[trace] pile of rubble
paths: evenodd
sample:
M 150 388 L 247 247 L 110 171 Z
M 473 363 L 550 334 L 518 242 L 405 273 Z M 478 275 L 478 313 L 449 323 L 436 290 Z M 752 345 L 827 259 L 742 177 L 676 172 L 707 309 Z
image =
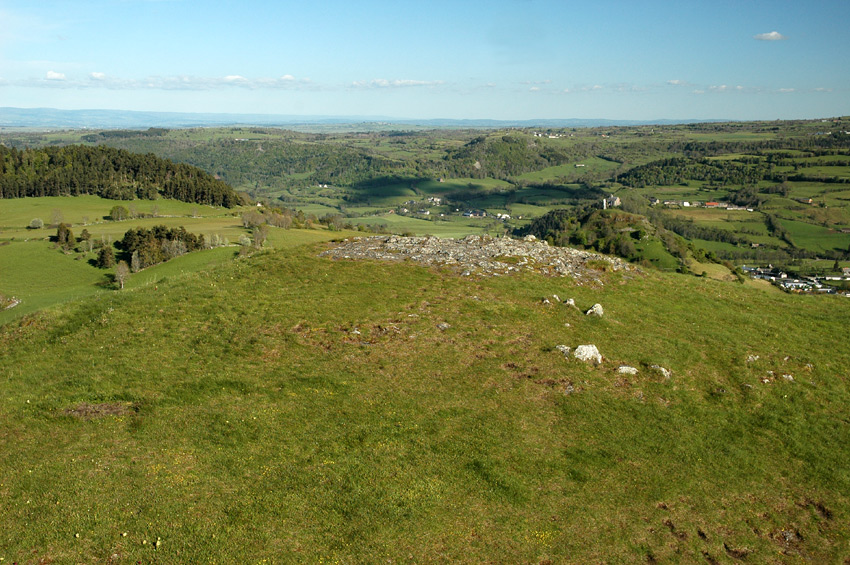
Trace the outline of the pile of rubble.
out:
M 463 275 L 493 276 L 525 271 L 531 271 L 553 276 L 570 276 L 578 281 L 596 279 L 601 267 L 614 271 L 637 271 L 638 268 L 620 259 L 578 249 L 548 246 L 547 242 L 538 240 L 533 236 L 517 239 L 471 235 L 461 239 L 445 239 L 431 236 L 421 237 L 406 237 L 393 235 L 348 239 L 321 255 L 339 259 L 371 259 L 399 261 L 409 259 L 422 264 L 454 267 Z

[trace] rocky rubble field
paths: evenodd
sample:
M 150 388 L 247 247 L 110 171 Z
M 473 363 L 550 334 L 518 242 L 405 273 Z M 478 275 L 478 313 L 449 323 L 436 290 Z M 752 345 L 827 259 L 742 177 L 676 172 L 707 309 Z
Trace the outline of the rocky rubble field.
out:
M 596 281 L 600 270 L 625 271 L 640 271 L 636 267 L 620 259 L 578 249 L 548 246 L 547 242 L 538 240 L 533 236 L 517 239 L 471 235 L 461 239 L 445 239 L 432 236 L 420 237 L 407 237 L 392 235 L 347 239 L 321 255 L 339 259 L 411 260 L 422 264 L 454 267 L 464 276 L 495 276 L 524 271 L 530 271 L 552 276 L 568 276 L 579 282 Z

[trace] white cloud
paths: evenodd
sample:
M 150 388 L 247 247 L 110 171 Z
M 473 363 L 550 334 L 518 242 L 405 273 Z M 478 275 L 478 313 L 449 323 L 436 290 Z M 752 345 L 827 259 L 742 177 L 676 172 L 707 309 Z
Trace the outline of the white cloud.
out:
M 228 82 L 242 82 L 247 80 L 246 78 L 240 75 L 229 75 L 224 77 L 224 80 Z
M 354 88 L 401 88 L 408 87 L 431 86 L 437 86 L 445 83 L 442 81 L 429 81 L 402 79 L 389 80 L 387 79 L 374 79 L 370 81 L 357 81 L 351 84 Z
M 776 31 L 770 31 L 772 32 L 758 34 L 754 36 L 753 35 L 754 39 L 765 41 L 774 41 L 785 40 L 788 38 Z
M 286 74 L 282 76 L 281 75 L 280 80 L 287 81 L 294 81 L 295 79 L 296 78 L 292 75 L 290 74 Z
M 90 73 L 89 77 L 94 80 L 102 80 L 106 79 L 106 74 L 102 72 L 94 72 Z
M 780 88 L 778 91 L 781 93 L 788 93 L 795 92 L 795 89 L 793 88 Z
M 686 86 L 689 84 L 685 81 L 683 81 L 678 79 L 674 79 L 672 80 L 668 80 L 667 83 L 668 85 L 679 86 Z
M 814 89 L 815 92 L 832 92 L 832 89 L 830 88 L 819 87 Z
M 64 73 L 56 72 L 52 70 L 48 70 L 45 77 L 48 80 L 52 80 L 63 81 L 67 79 Z
M 728 86 L 724 84 L 725 85 L 713 86 L 709 86 L 709 90 L 715 92 L 724 92 L 728 90 Z
M 536 86 L 534 86 L 529 89 L 532 92 L 536 92 L 540 91 L 540 87 Z

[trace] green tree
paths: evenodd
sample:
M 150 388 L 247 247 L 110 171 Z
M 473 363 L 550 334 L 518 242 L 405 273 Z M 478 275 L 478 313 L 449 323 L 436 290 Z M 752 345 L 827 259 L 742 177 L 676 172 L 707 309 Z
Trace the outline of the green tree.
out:
M 113 250 L 110 244 L 102 247 L 98 253 L 98 257 L 96 262 L 96 266 L 103 269 L 110 268 L 115 265 L 115 259 Z
M 68 249 L 73 246 L 76 242 L 71 229 L 66 223 L 60 223 L 57 228 L 57 233 L 56 237 L 57 241 L 57 245 L 64 249 Z
M 30 223 L 28 227 L 28 229 L 39 229 L 43 228 L 44 224 L 43 220 L 39 218 L 34 218 Z

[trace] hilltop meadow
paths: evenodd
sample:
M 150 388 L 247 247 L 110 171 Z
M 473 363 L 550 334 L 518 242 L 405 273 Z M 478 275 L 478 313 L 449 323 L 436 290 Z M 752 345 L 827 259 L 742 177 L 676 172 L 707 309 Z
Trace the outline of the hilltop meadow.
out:
M 0 437 L 0 488 L 4 501 L 0 556 L 11 562 L 255 562 L 270 561 L 629 562 L 838 562 L 849 557 L 850 484 L 847 369 L 850 352 L 842 343 L 850 302 L 841 297 L 796 296 L 677 274 L 601 272 L 593 285 L 533 274 L 473 279 L 411 263 L 335 261 L 317 256 L 326 244 L 312 244 L 258 254 L 122 292 L 109 292 L 7 323 L 2 329 Z M 595 344 L 605 359 L 598 367 L 565 357 L 555 346 Z M 602 319 L 583 314 L 596 301 L 605 306 Z M 621 363 L 639 369 L 634 377 L 616 372 Z M 573 297 L 577 309 L 556 301 Z
M 741 275 L 741 264 L 774 262 L 793 272 L 829 274 L 849 266 L 850 119 L 831 120 L 595 128 L 301 133 L 265 128 L 111 131 L 2 131 L 0 139 L 16 160 L 13 183 L 0 168 L 0 185 L 26 191 L 28 174 L 54 179 L 33 184 L 54 194 L 0 199 L 0 501 L 0 563 L 276 562 L 757 563 L 850 563 L 850 438 L 847 331 L 850 302 L 844 295 L 791 294 Z M 554 270 L 530 257 L 499 256 L 503 274 L 485 277 L 473 252 L 446 266 L 423 266 L 415 256 L 399 261 L 333 259 L 321 254 L 342 240 L 376 234 L 525 237 L 524 246 L 565 245 L 622 256 L 633 265 L 621 270 L 596 255 L 587 260 L 588 275 L 545 276 Z M 600 363 L 581 362 L 571 352 L 590 343 L 603 355 Z M 197 183 L 163 185 L 153 173 L 170 170 Z M 81 172 L 80 158 L 99 163 L 96 182 Z M 35 147 L 92 146 L 40 154 Z M 77 171 L 74 191 L 58 180 Z M 585 315 L 597 303 L 604 315 Z

